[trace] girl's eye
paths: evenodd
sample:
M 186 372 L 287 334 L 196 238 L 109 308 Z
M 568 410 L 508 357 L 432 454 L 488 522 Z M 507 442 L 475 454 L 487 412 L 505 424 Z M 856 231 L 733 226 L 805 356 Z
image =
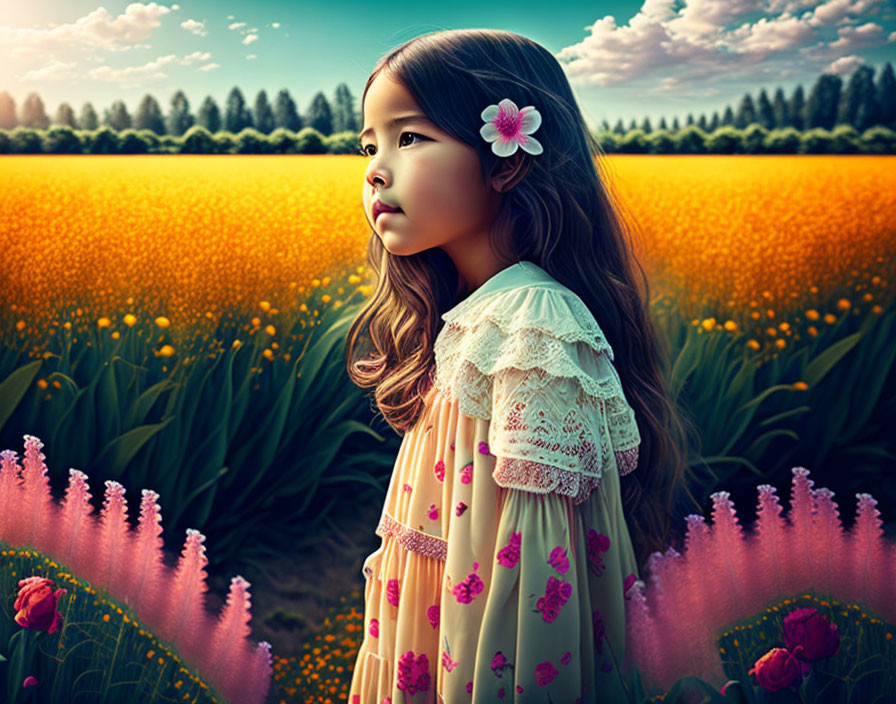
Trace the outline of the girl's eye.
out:
M 405 135 L 411 135 L 419 138 L 422 140 L 428 140 L 429 138 L 414 132 L 402 132 L 399 137 L 399 144 L 401 144 L 401 138 Z M 367 150 L 374 145 L 368 145 L 361 146 L 361 154 L 367 156 L 373 156 Z

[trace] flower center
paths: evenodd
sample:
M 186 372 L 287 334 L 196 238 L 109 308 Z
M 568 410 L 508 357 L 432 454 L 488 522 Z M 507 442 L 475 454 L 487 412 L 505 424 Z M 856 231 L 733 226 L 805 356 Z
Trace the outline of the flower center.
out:
M 514 136 L 518 131 L 521 116 L 518 114 L 514 120 L 504 112 L 500 112 L 495 121 L 495 126 L 501 134 L 505 138 Z

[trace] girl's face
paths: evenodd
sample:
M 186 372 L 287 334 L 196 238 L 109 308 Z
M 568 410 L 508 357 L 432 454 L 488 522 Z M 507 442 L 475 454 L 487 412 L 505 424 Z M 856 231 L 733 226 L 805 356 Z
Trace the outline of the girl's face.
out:
M 487 240 L 489 226 L 497 214 L 503 195 L 482 179 L 478 154 L 475 149 L 440 130 L 427 119 L 407 89 L 388 77 L 385 71 L 378 75 L 368 89 L 364 104 L 365 124 L 361 136 L 361 144 L 369 159 L 363 193 L 363 202 L 366 216 L 390 253 L 405 256 L 441 246 L 457 262 L 473 249 L 479 251 Z M 378 197 L 387 205 L 401 208 L 402 213 L 380 215 L 374 220 L 373 204 Z M 398 124 L 391 122 L 412 115 L 418 116 Z

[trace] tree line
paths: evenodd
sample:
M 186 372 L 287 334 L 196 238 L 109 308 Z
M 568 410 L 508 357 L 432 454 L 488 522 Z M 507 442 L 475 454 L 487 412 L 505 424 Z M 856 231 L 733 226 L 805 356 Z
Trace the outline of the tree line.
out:
M 263 89 L 259 91 L 250 110 L 240 88 L 234 87 L 229 93 L 222 113 L 213 97 L 207 96 L 194 116 L 187 95 L 180 89 L 170 99 L 168 114 L 164 114 L 156 98 L 150 94 L 144 95 L 132 117 L 123 101 L 117 100 L 104 110 L 102 123 L 90 101 L 84 103 L 78 116 L 67 102 L 60 103 L 52 122 L 46 113 L 44 103 L 37 93 L 29 93 L 19 108 L 7 91 L 0 92 L 0 129 L 10 130 L 16 127 L 46 129 L 51 125 L 65 125 L 74 129 L 95 130 L 103 125 L 117 132 L 129 129 L 149 130 L 158 135 L 183 136 L 192 126 L 202 126 L 212 134 L 222 131 L 236 134 L 248 127 L 266 135 L 281 127 L 296 132 L 307 126 L 326 136 L 342 132 L 360 132 L 362 117 L 359 111 L 355 111 L 355 98 L 346 83 L 337 85 L 332 101 L 321 91 L 315 95 L 304 114 L 300 114 L 288 89 L 280 89 L 272 105 Z M 831 130 L 836 125 L 848 125 L 861 132 L 876 125 L 896 130 L 896 81 L 891 63 L 887 62 L 880 70 L 876 82 L 873 68 L 865 65 L 855 70 L 845 86 L 839 76 L 826 73 L 820 75 L 806 97 L 802 85 L 798 85 L 788 98 L 779 86 L 771 101 L 764 87 L 755 99 L 748 93 L 743 96 L 735 109 L 727 105 L 721 115 L 716 110 L 709 119 L 703 113 L 696 119 L 689 113 L 684 126 L 696 126 L 708 133 L 727 125 L 741 130 L 755 123 L 768 130 L 790 128 L 801 131 L 817 128 Z M 639 128 L 646 135 L 655 131 L 646 116 L 639 127 L 633 118 L 627 129 L 621 119 L 612 128 L 604 119 L 600 130 L 621 135 Z M 670 128 L 663 116 L 658 125 L 658 132 L 677 132 L 681 127 L 676 116 Z

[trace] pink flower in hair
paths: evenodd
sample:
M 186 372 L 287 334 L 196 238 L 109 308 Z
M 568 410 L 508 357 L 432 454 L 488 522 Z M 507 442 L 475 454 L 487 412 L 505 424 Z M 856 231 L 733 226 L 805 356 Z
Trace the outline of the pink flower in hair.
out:
M 480 128 L 480 133 L 485 140 L 492 143 L 492 151 L 497 155 L 503 157 L 513 156 L 519 147 L 531 155 L 542 154 L 543 148 L 539 141 L 530 136 L 541 126 L 542 119 L 538 110 L 533 106 L 527 106 L 519 109 L 512 100 L 505 98 L 498 103 L 488 106 L 481 112 L 481 118 L 487 122 Z

